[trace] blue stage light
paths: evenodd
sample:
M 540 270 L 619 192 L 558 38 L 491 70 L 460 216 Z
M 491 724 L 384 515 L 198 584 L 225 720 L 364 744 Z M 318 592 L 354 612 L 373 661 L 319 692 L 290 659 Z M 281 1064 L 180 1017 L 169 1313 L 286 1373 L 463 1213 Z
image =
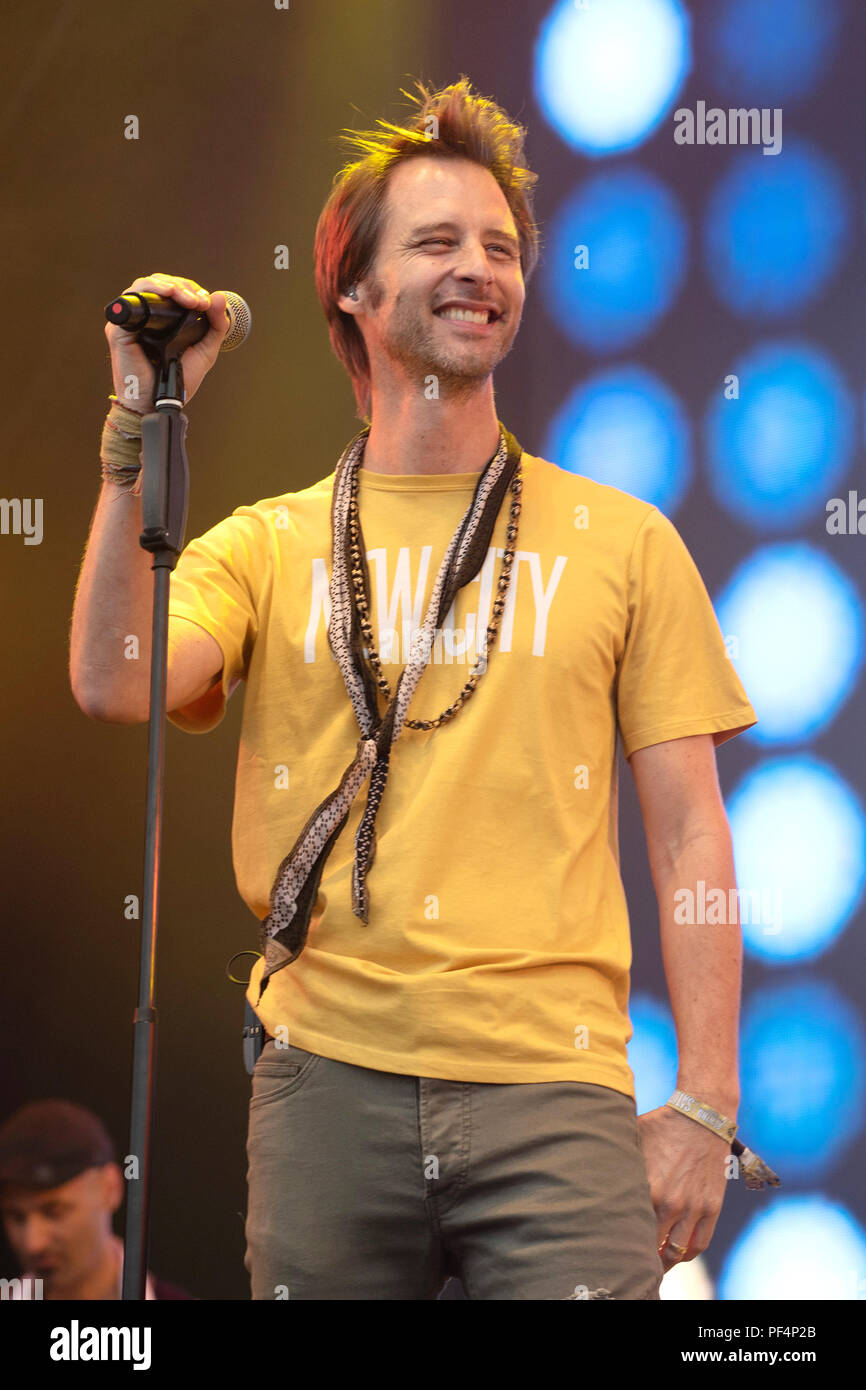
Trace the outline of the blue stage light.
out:
M 827 499 L 835 493 L 848 467 L 855 442 L 855 412 L 851 396 L 834 364 L 811 344 L 791 340 L 764 343 L 730 366 L 730 380 L 720 386 L 706 416 L 705 427 L 709 482 L 716 500 L 729 514 L 761 530 L 790 528 L 824 514 Z
M 670 516 L 677 510 L 691 479 L 690 438 L 686 416 L 674 394 L 646 369 L 638 366 L 624 366 L 600 372 L 575 388 L 550 423 L 543 455 L 567 470 L 615 487 L 651 503 Z
M 749 772 L 728 798 L 727 808 L 734 848 L 740 918 L 745 947 L 752 955 L 769 962 L 791 962 L 811 960 L 827 949 L 846 926 L 860 904 L 866 882 L 866 816 L 857 795 L 833 769 L 808 755 L 770 760 Z
M 676 1032 L 670 1008 L 649 995 L 638 994 L 630 996 L 629 1014 L 634 1030 L 633 1036 L 628 1046 L 628 1059 L 635 1081 L 637 1110 L 639 1114 L 662 1106 L 676 1088 L 678 1053 Z
M 821 980 L 802 980 L 765 988 L 749 997 L 744 1011 L 740 1042 L 740 1068 L 742 1099 L 739 1122 L 748 1144 L 785 1178 L 805 1177 L 814 1180 L 824 1174 L 863 1127 L 864 1075 L 866 1059 L 866 1039 L 857 1013 L 837 989 Z
M 545 118 L 566 142 L 592 157 L 635 147 L 653 132 L 667 112 L 691 67 L 690 15 L 680 0 L 604 0 L 604 4 L 559 0 L 541 24 L 534 54 L 534 86 L 536 99 Z
M 708 281 L 725 305 L 737 314 L 761 320 L 777 319 L 793 314 L 826 293 L 830 281 L 849 245 L 851 220 L 847 194 L 841 176 L 823 155 L 805 142 L 786 137 L 781 154 L 767 157 L 749 149 L 737 154 L 712 191 L 703 223 L 704 251 Z
M 644 337 L 671 307 L 682 285 L 688 264 L 688 226 L 676 200 L 662 182 L 644 170 L 629 168 L 597 174 L 582 184 L 559 208 L 549 233 L 549 246 L 543 263 L 542 289 L 547 309 L 565 336 L 578 345 L 604 352 L 616 351 Z
M 714 0 L 706 15 L 709 61 L 707 66 L 718 89 L 736 94 L 738 105 L 775 104 L 807 95 L 826 71 L 837 49 L 841 23 L 841 7 L 823 0 Z
M 727 1253 L 719 1279 L 717 1296 L 723 1300 L 767 1300 L 774 1301 L 857 1300 L 866 1297 L 866 1233 L 845 1207 L 820 1194 L 794 1197 L 772 1193 L 765 1208 L 755 1215 Z
M 864 654 L 864 617 L 858 592 L 849 577 L 823 552 L 804 542 L 787 542 L 758 549 L 737 570 L 713 603 L 734 664 L 760 720 L 744 737 L 763 746 L 810 739 L 829 725 L 854 689 L 862 673 Z

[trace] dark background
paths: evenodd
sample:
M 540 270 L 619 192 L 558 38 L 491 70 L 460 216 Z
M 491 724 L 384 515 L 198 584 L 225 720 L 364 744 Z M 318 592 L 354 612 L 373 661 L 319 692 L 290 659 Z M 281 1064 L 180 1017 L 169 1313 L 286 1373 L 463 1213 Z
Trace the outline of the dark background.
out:
M 138 924 L 124 920 L 124 898 L 141 892 L 146 730 L 93 723 L 76 707 L 68 683 L 68 629 L 77 574 L 99 488 L 99 443 L 111 380 L 102 306 L 137 276 L 160 270 L 242 293 L 253 309 L 253 331 L 242 351 L 218 363 L 189 408 L 191 495 L 187 539 L 201 533 L 241 504 L 306 486 L 329 473 L 358 424 L 348 381 L 333 356 L 312 280 L 315 221 L 343 156 L 338 131 L 406 114 L 400 92 L 417 76 L 444 86 L 462 73 L 529 127 L 528 161 L 540 176 L 536 209 L 542 228 L 588 165 L 546 127 L 531 95 L 531 47 L 547 4 L 294 0 L 288 13 L 260 0 L 187 0 L 134 7 L 92 2 L 3 6 L 7 76 L 2 101 L 4 294 L 8 322 L 3 423 L 2 495 L 44 498 L 44 543 L 25 547 L 21 536 L 0 538 L 6 655 L 1 691 L 6 771 L 2 813 L 2 1116 L 30 1098 L 57 1096 L 78 1100 L 102 1115 L 123 1154 L 127 1146 L 132 1013 L 137 994 Z M 220 728 L 205 739 L 168 728 L 162 888 L 157 987 L 159 1030 L 150 1268 L 203 1299 L 248 1299 L 243 1230 L 248 1079 L 242 1064 L 243 991 L 224 976 L 232 953 L 257 946 L 257 924 L 235 892 L 229 838 L 242 692 L 237 693 Z M 549 416 L 593 363 L 562 338 L 543 311 L 531 282 L 521 334 L 496 378 L 499 414 L 531 453 L 539 453 Z M 710 309 L 696 273 L 677 309 L 631 357 L 658 368 L 697 409 L 746 340 L 735 321 Z M 621 849 L 634 943 L 633 987 L 665 999 L 656 911 L 632 779 L 623 766 Z M 713 594 L 753 541 L 715 507 L 699 475 L 675 521 Z M 832 346 L 859 341 L 864 309 L 860 279 L 837 284 L 812 313 L 815 328 Z M 845 750 L 844 771 L 854 787 L 866 784 L 861 700 L 849 702 L 825 738 Z M 708 167 L 678 158 L 668 133 L 655 135 L 640 152 L 650 167 L 702 194 L 711 181 Z M 807 128 L 835 120 L 833 96 L 862 90 L 862 45 L 845 44 L 829 98 L 804 113 Z M 863 1208 L 859 1180 L 866 1154 L 862 1135 L 833 1174 L 833 1192 L 852 1209 Z M 832 950 L 832 974 L 843 981 L 862 974 L 862 944 L 852 927 Z M 743 1221 L 744 1193 L 727 1202 L 709 1258 L 711 1268 Z M 719 753 L 723 789 L 731 787 L 752 759 L 736 739 Z M 860 168 L 863 125 L 850 110 L 837 133 Z M 124 117 L 134 112 L 141 122 L 138 141 L 124 139 Z M 761 985 L 770 972 L 750 960 L 746 987 Z M 289 246 L 290 270 L 274 269 L 274 247 Z M 704 93 L 688 84 L 680 99 L 687 105 Z M 15 1263 L 3 1248 L 3 1272 Z

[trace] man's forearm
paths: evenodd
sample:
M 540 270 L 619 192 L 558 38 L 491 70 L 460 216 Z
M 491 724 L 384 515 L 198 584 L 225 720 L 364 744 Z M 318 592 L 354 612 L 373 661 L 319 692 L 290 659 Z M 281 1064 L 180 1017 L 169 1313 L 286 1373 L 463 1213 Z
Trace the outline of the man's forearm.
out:
M 742 943 L 732 846 L 726 818 L 716 827 L 693 837 L 664 871 L 653 872 L 659 904 L 662 954 L 678 1039 L 678 1086 L 734 1119 L 739 1102 L 738 1053 L 739 1006 L 741 989 Z
M 143 526 L 141 498 L 109 482 L 103 482 L 76 590 L 70 634 L 70 677 L 74 695 L 80 706 L 95 717 L 128 710 L 131 717 L 146 718 L 149 683 L 153 593 L 152 556 L 141 547 L 138 539 Z M 130 634 L 138 640 L 136 659 L 126 659 L 125 650 Z

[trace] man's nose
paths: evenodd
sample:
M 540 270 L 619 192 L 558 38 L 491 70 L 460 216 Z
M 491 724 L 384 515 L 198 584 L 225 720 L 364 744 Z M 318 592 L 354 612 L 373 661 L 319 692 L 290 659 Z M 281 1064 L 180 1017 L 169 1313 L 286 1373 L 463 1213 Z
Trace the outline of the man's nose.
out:
M 18 1229 L 16 1242 L 23 1254 L 32 1259 L 46 1252 L 48 1248 L 50 1234 L 48 1224 L 38 1218 L 33 1217 L 29 1219 Z
M 458 278 L 470 279 L 483 284 L 492 281 L 493 273 L 484 245 L 479 241 L 468 241 L 463 245 L 455 267 L 455 273 Z

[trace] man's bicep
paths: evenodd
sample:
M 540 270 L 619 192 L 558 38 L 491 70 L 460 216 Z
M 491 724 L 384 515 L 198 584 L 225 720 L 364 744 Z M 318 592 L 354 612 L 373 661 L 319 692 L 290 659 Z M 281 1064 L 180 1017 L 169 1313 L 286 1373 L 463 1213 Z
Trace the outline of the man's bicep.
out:
M 170 613 L 168 630 L 167 711 L 172 712 L 195 704 L 220 683 L 224 660 L 222 648 L 212 635 L 194 621 Z

